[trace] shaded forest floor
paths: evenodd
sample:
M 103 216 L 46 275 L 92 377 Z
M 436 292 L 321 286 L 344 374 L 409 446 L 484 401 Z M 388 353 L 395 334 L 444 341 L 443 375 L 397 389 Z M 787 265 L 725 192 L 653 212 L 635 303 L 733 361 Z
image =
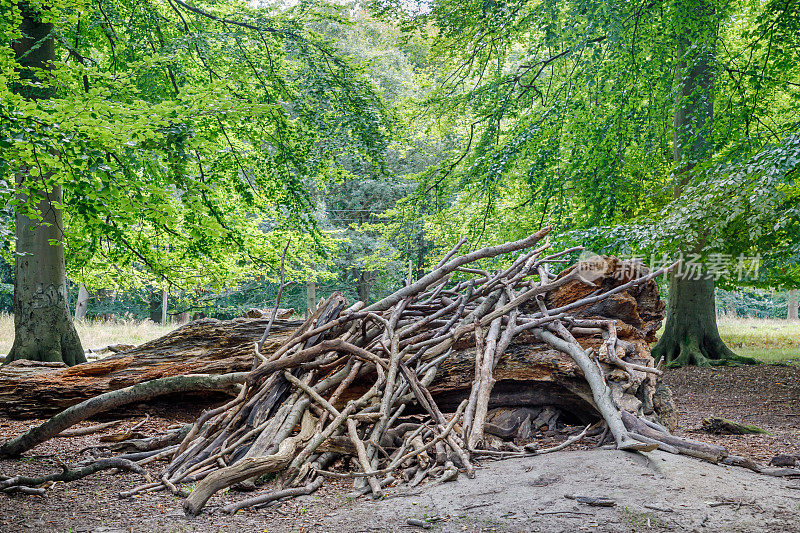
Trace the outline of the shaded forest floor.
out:
M 734 454 L 748 456 L 765 465 L 774 455 L 785 453 L 800 453 L 800 366 L 760 365 L 756 366 L 705 368 L 690 367 L 670 370 L 665 374 L 665 382 L 671 387 L 679 412 L 679 429 L 676 434 L 725 446 Z M 771 435 L 711 435 L 701 430 L 702 419 L 714 415 L 743 423 L 755 425 L 771 433 Z
M 462 477 L 454 484 L 418 488 L 410 494 L 395 494 L 380 502 L 347 499 L 350 483 L 330 480 L 316 494 L 257 511 L 244 511 L 230 517 L 217 510 L 221 504 L 253 495 L 226 493 L 215 496 L 202 516 L 188 520 L 182 513 L 180 498 L 158 492 L 127 500 L 119 500 L 117 493 L 143 483 L 139 475 L 102 473 L 76 482 L 51 486 L 46 497 L 0 495 L 0 532 L 39 531 L 110 532 L 235 531 L 410 531 L 405 519 L 442 517 L 432 528 L 441 531 L 663 531 L 681 530 L 718 531 L 800 530 L 800 489 L 800 481 L 763 477 L 740 468 L 720 467 L 658 452 L 648 457 L 578 445 L 569 452 L 484 465 L 475 481 Z M 705 369 L 689 368 L 668 371 L 666 382 L 672 387 L 681 416 L 679 434 L 724 445 L 737 454 L 750 456 L 763 465 L 778 453 L 800 453 L 800 366 L 767 366 Z M 82 437 L 54 439 L 35 448 L 20 460 L 0 460 L 0 474 L 40 474 L 57 470 L 55 457 L 70 463 L 82 459 L 80 449 L 98 444 L 99 434 Z M 148 412 L 152 417 L 140 430 L 149 436 L 171 425 L 195 420 L 201 406 L 157 404 L 133 406 L 125 423 L 107 432 L 118 432 L 137 423 Z M 763 427 L 773 435 L 715 436 L 700 431 L 701 419 L 712 414 Z M 568 492 L 589 495 L 610 495 L 620 502 L 615 508 L 603 509 L 582 506 L 563 497 Z M 5 441 L 36 422 L 0 419 L 0 439 Z M 706 500 L 735 502 L 711 508 Z M 652 510 L 642 506 L 648 502 L 672 512 Z M 152 474 L 159 472 L 161 464 L 149 467 Z

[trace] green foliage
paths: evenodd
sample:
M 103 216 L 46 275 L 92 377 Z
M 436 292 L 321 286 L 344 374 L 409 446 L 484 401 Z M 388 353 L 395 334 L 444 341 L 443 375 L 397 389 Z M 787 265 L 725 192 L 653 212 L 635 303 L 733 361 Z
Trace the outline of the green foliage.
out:
M 17 4 L 2 3 L 4 31 L 0 44 L 0 98 L 1 200 L 18 211 L 35 217 L 36 190 L 26 199 L 12 195 L 12 176 L 23 169 L 38 180 L 43 193 L 58 185 L 64 188 L 65 240 L 70 276 L 95 287 L 136 287 L 150 282 L 179 287 L 232 285 L 259 271 L 275 271 L 285 241 L 292 239 L 291 257 L 297 266 L 319 262 L 333 242 L 315 228 L 306 183 L 335 177 L 344 157 L 379 168 L 392 129 L 379 94 L 361 69 L 343 57 L 310 27 L 313 22 L 336 18 L 336 9 L 317 3 L 281 10 L 275 7 L 256 7 L 237 1 L 189 4 L 176 0 L 168 2 L 49 2 L 46 10 L 30 2 L 30 6 L 44 21 L 52 23 L 58 61 L 51 70 L 38 74 L 56 95 L 46 100 L 28 100 L 11 92 L 11 86 L 31 84 L 20 78 L 10 44 L 18 36 L 22 14 Z
M 305 310 L 303 280 L 315 279 L 319 296 L 337 288 L 352 300 L 380 295 L 403 283 L 410 265 L 417 277 L 465 235 L 469 246 L 517 239 L 549 224 L 561 238 L 555 249 L 585 242 L 594 252 L 649 256 L 692 251 L 701 255 L 760 255 L 762 267 L 752 286 L 800 285 L 800 15 L 800 0 L 745 1 L 683 0 L 640 4 L 599 0 L 370 2 L 376 17 L 357 6 L 333 6 L 317 1 L 288 6 L 240 1 L 29 1 L 30 11 L 53 25 L 57 61 L 38 85 L 18 70 L 11 43 L 20 36 L 21 4 L 0 1 L 0 239 L 3 258 L 12 259 L 13 211 L 35 216 L 36 196 L 58 186 L 64 188 L 65 242 L 70 280 L 117 291 L 117 299 L 89 313 L 122 309 L 146 317 L 149 290 L 169 289 L 175 310 L 201 308 L 223 319 L 249 308 L 272 306 L 280 254 L 290 238 L 286 276 L 300 282 L 286 290 L 283 305 Z M 714 72 L 707 84 L 692 85 L 684 74 L 704 63 Z M 15 189 L 14 178 L 25 171 L 45 187 Z M 7 272 L 0 286 L 0 307 L 11 280 Z M 49 99 L 25 99 L 36 91 L 51 91 Z M 676 130 L 675 116 L 688 115 Z M 722 279 L 728 289 L 739 282 Z
M 760 284 L 800 284 L 798 265 L 798 193 L 800 66 L 797 43 L 800 32 L 800 3 L 796 0 L 733 3 L 686 0 L 649 4 L 609 2 L 604 0 L 479 2 L 436 0 L 427 13 L 382 3 L 382 12 L 401 17 L 412 32 L 435 26 L 431 57 L 438 74 L 436 87 L 424 104 L 437 110 L 441 123 L 457 136 L 461 149 L 423 175 L 415 200 L 433 211 L 426 219 L 439 243 L 453 244 L 461 234 L 475 241 L 497 242 L 548 225 L 597 251 L 645 254 L 684 251 L 712 253 L 763 255 L 765 266 Z M 690 88 L 687 73 L 702 64 L 709 65 L 712 77 Z M 678 139 L 680 162 L 676 164 L 673 140 Z M 677 131 L 674 117 L 686 117 Z

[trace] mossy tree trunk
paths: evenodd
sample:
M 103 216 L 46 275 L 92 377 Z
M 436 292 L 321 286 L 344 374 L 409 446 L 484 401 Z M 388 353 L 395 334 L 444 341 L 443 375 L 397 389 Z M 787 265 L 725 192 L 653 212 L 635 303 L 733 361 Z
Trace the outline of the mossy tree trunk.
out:
M 63 362 L 69 365 L 85 362 L 84 352 L 67 306 L 67 290 L 63 242 L 62 191 L 60 187 L 52 182 L 50 173 L 41 174 L 32 167 L 18 171 L 16 180 L 22 202 L 34 195 L 41 219 L 34 219 L 19 211 L 15 214 L 16 234 L 15 278 L 14 306 L 15 340 L 6 362 L 21 359 L 50 362 Z M 14 50 L 23 79 L 36 79 L 35 68 L 48 69 L 56 57 L 51 24 L 42 23 L 39 14 L 25 4 L 21 4 L 23 19 L 21 27 L 23 37 L 14 43 Z M 30 99 L 51 98 L 52 92 L 45 82 L 43 88 L 34 88 L 21 85 L 15 89 Z
M 716 321 L 713 278 L 695 280 L 674 275 L 670 281 L 665 329 L 659 341 L 652 351 L 652 355 L 656 361 L 662 360 L 669 366 L 680 366 L 693 365 L 702 366 L 723 365 L 730 362 L 755 363 L 755 360 L 737 355 L 725 345 L 719 334 Z
M 712 157 L 714 148 L 712 132 L 714 89 L 714 62 L 717 33 L 717 15 L 709 0 L 676 0 L 674 7 L 674 26 L 677 32 L 677 62 L 675 72 L 676 91 L 673 142 L 673 158 L 678 164 L 679 177 L 674 188 L 674 198 L 680 197 L 692 169 L 699 162 Z M 714 279 L 700 272 L 701 279 L 693 279 L 674 272 L 670 277 L 670 286 L 665 331 L 652 352 L 656 360 L 663 358 L 670 366 L 723 364 L 727 361 L 754 362 L 750 359 L 738 357 L 724 343 L 718 333 L 715 310 Z M 703 242 L 690 242 L 688 252 L 696 253 L 703 249 Z

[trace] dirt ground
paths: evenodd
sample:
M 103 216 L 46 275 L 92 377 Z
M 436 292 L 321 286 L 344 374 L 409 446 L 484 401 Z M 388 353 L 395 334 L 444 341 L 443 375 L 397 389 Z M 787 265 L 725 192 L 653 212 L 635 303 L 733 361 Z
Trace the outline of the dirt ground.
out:
M 421 519 L 438 531 L 800 531 L 800 481 L 767 477 L 739 468 L 718 466 L 664 453 L 632 454 L 577 445 L 570 451 L 544 456 L 481 464 L 474 481 L 461 476 L 457 482 L 444 485 L 424 485 L 411 490 L 392 489 L 384 500 L 348 499 L 349 483 L 328 481 L 319 492 L 258 511 L 241 511 L 232 517 L 219 512 L 221 505 L 253 495 L 226 493 L 214 496 L 201 517 L 184 518 L 179 498 L 163 493 L 150 493 L 124 501 L 117 494 L 143 482 L 139 475 L 102 473 L 71 483 L 52 486 L 45 497 L 0 494 L 0 532 L 38 531 L 111 532 L 223 532 L 227 531 L 302 532 L 414 531 L 407 519 Z M 682 420 L 678 433 L 727 446 L 732 453 L 748 456 L 765 465 L 777 453 L 800 453 L 800 367 L 766 366 L 707 369 L 690 368 L 669 371 L 666 380 L 673 390 Z M 98 443 L 99 434 L 83 437 L 54 439 L 35 448 L 19 460 L 0 460 L 0 475 L 40 474 L 57 470 L 56 458 L 69 462 L 84 459 L 79 450 Z M 121 427 L 131 427 L 147 412 L 152 417 L 140 431 L 149 436 L 171 425 L 192 421 L 202 407 L 162 404 L 137 406 Z M 716 436 L 700 432 L 701 419 L 712 414 L 760 426 L 772 435 Z M 593 507 L 565 498 L 565 494 L 614 497 L 617 505 L 607 508 Z M 0 419 L 0 442 L 24 430 L 37 422 Z M 150 465 L 150 472 L 156 474 L 162 466 Z
M 679 429 L 675 434 L 715 443 L 726 447 L 734 454 L 750 457 L 764 465 L 777 454 L 790 453 L 800 453 L 800 366 L 757 365 L 759 366 L 709 368 L 690 367 L 667 371 L 664 381 L 671 387 L 679 412 Z M 701 430 L 701 420 L 712 415 L 719 416 L 739 422 L 755 425 L 770 432 L 771 435 L 720 436 L 710 435 Z

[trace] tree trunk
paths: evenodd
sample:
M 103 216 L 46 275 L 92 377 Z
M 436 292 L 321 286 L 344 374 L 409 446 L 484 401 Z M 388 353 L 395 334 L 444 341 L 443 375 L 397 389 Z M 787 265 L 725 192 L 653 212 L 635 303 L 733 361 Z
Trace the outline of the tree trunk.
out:
M 312 280 L 308 280 L 306 283 L 306 294 L 307 312 L 307 316 L 311 316 L 316 310 L 316 291 L 315 282 Z
M 88 301 L 90 296 L 88 291 L 83 284 L 79 284 L 79 288 L 78 295 L 76 303 L 75 312 L 75 320 L 81 320 L 85 318 L 88 308 Z
M 15 214 L 16 236 L 14 310 L 15 334 L 14 344 L 4 363 L 22 359 L 49 362 L 62 362 L 70 366 L 86 361 L 81 343 L 73 324 L 67 301 L 65 262 L 63 243 L 63 220 L 61 208 L 62 191 L 60 186 L 51 182 L 51 174 L 37 174 L 28 169 L 20 169 L 16 177 L 20 200 L 25 200 L 29 194 L 38 196 L 37 207 L 42 216 L 41 220 L 32 219 L 19 211 Z M 21 29 L 23 37 L 14 43 L 14 51 L 24 79 L 36 79 L 31 68 L 50 68 L 55 58 L 54 40 L 51 35 L 53 25 L 42 23 L 38 14 L 23 4 Z M 52 96 L 51 88 L 31 88 L 20 85 L 16 91 L 32 99 L 40 99 Z
M 167 321 L 167 316 L 168 296 L 168 292 L 165 290 L 162 291 L 161 310 L 161 323 L 166 325 Z
M 253 361 L 253 344 L 262 336 L 268 318 L 221 321 L 210 319 L 192 322 L 160 338 L 119 354 L 70 369 L 51 366 L 16 363 L 0 370 L 0 414 L 13 417 L 40 417 L 48 415 L 97 395 L 153 379 L 186 374 L 214 374 L 250 371 Z M 593 405 L 593 395 L 580 369 L 570 356 L 555 349 L 530 334 L 522 333 L 504 352 L 493 371 L 496 382 L 489 401 L 489 408 L 501 406 L 556 406 L 582 420 L 593 421 L 599 417 Z M 628 357 L 646 366 L 653 363 L 648 349 L 664 317 L 664 306 L 653 280 L 576 311 L 577 318 L 616 320 L 618 355 Z M 469 393 L 475 376 L 475 338 L 469 337 L 459 342 L 448 359 L 443 361 L 429 390 L 441 409 L 455 409 Z M 599 289 L 610 290 L 631 280 L 632 271 L 616 258 L 608 258 L 604 276 L 591 285 L 575 280 L 547 293 L 546 304 L 551 308 L 563 306 L 588 296 Z M 636 385 L 628 390 L 616 390 L 619 384 L 609 383 L 618 401 L 635 411 L 640 408 L 646 414 L 659 410 L 653 397 L 660 378 L 634 370 Z M 261 353 L 269 358 L 302 322 L 276 320 Z M 584 348 L 601 355 L 607 341 L 599 328 L 573 328 L 572 332 Z M 358 397 L 371 386 L 370 376 L 360 376 L 339 398 L 338 406 Z M 599 365 L 609 372 L 614 366 L 602 355 Z
M 798 289 L 793 289 L 788 292 L 788 299 L 787 320 L 798 320 Z
M 205 374 L 214 375 L 250 371 L 254 359 L 253 344 L 261 337 L 269 319 L 222 321 L 207 319 L 192 322 L 162 337 L 121 353 L 71 368 L 65 368 L 59 363 L 32 363 L 21 361 L 0 368 L 0 415 L 21 418 L 33 418 L 49 416 L 88 398 L 155 379 L 191 374 Z M 267 354 L 271 353 L 303 322 L 276 320 L 262 350 Z
M 713 156 L 713 143 L 711 127 L 713 119 L 714 59 L 717 34 L 714 10 L 707 0 L 677 0 L 675 7 L 675 26 L 678 34 L 675 79 L 676 89 L 673 156 L 678 165 L 679 177 L 672 192 L 675 198 L 679 197 L 693 167 L 699 162 Z M 670 290 L 665 331 L 652 353 L 656 360 L 662 358 L 672 366 L 721 364 L 725 361 L 756 362 L 752 359 L 738 357 L 723 342 L 719 335 L 716 320 L 713 278 L 694 280 L 673 272 L 670 276 Z M 702 249 L 703 242 L 687 243 L 695 253 Z
M 730 361 L 749 363 L 757 363 L 754 359 L 738 356 L 725 345 L 719 334 L 716 321 L 713 278 L 695 280 L 673 274 L 670 279 L 666 325 L 663 333 L 657 344 L 652 350 L 652 354 L 656 361 L 663 360 L 669 366 L 695 365 L 700 366 L 723 365 Z
M 149 310 L 149 316 L 151 321 L 155 323 L 160 323 L 162 315 L 162 304 L 163 302 L 162 293 L 155 290 L 150 291 Z
M 365 304 L 368 303 L 370 293 L 374 280 L 374 276 L 373 272 L 368 271 L 356 270 L 357 281 L 357 285 L 356 287 L 359 300 L 364 302 Z

